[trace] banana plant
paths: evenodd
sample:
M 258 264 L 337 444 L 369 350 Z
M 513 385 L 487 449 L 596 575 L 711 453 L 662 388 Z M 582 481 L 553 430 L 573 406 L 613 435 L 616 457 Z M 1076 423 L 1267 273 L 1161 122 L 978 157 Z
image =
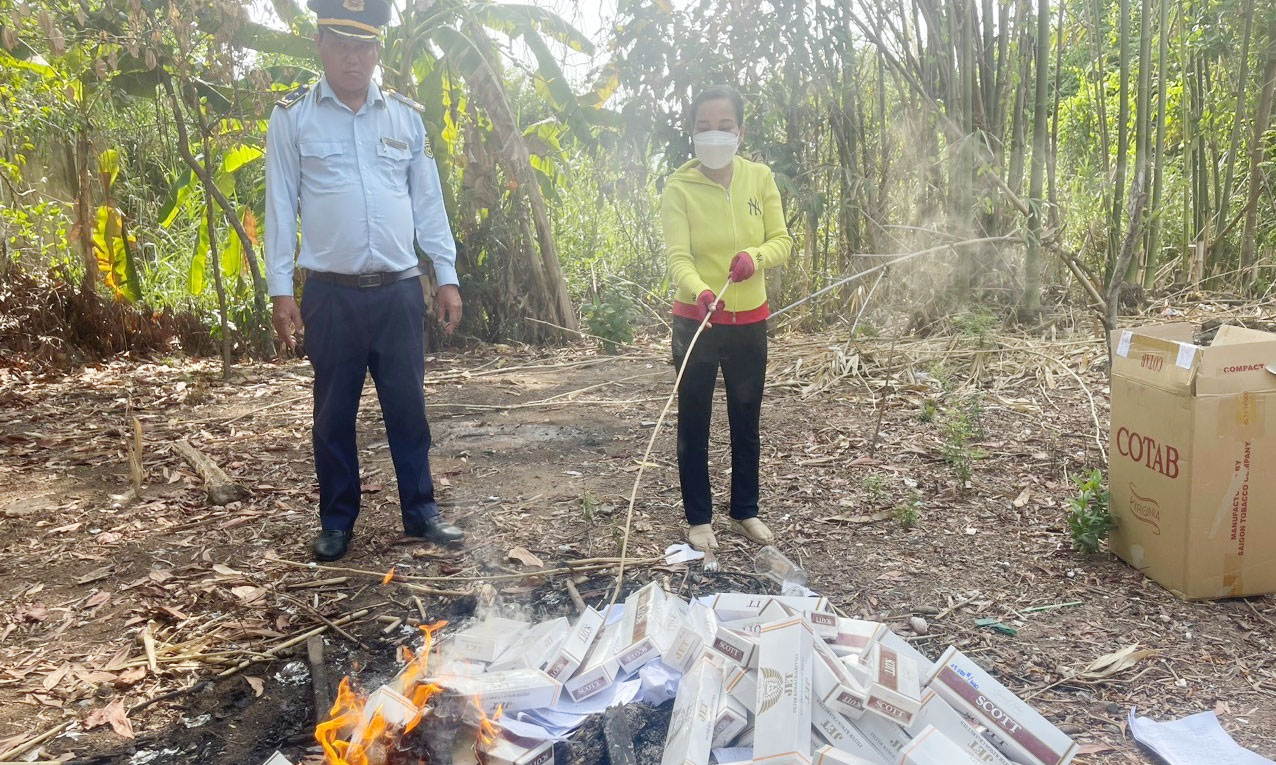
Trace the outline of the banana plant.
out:
M 106 285 L 111 289 L 115 299 L 122 301 L 136 301 L 141 299 L 142 293 L 135 258 L 137 242 L 129 232 L 125 216 L 113 200 L 112 189 L 120 173 L 120 159 L 118 151 L 109 149 L 102 152 L 98 158 L 99 175 L 104 197 L 103 202 L 96 211 L 92 236 L 93 250 L 99 270 L 103 273 Z

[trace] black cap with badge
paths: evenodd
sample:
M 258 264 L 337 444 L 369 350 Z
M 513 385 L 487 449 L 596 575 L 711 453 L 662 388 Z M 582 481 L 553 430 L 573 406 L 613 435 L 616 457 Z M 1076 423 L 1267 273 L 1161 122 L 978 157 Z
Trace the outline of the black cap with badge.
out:
M 381 36 L 381 28 L 389 21 L 390 7 L 387 0 L 308 0 L 308 8 L 316 13 L 319 26 L 340 35 L 363 40 L 379 40 Z

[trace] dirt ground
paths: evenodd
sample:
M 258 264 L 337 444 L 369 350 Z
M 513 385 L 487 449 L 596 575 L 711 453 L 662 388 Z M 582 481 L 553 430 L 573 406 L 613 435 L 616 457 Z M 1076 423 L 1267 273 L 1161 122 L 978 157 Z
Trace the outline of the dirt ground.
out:
M 297 760 L 319 761 L 311 734 L 315 707 L 304 646 L 263 654 L 319 625 L 371 608 L 342 634 L 326 633 L 328 685 L 348 672 L 369 686 L 393 669 L 396 644 L 420 644 L 411 621 L 394 628 L 377 617 L 418 619 L 417 595 L 429 620 L 462 618 L 494 600 L 546 615 L 569 607 L 560 576 L 539 574 L 564 560 L 615 556 L 634 474 L 673 380 L 667 346 L 654 343 L 607 357 L 584 345 L 548 353 L 499 346 L 431 357 L 428 365 L 434 472 L 447 516 L 469 532 L 464 550 L 454 552 L 402 539 L 393 471 L 371 384 L 359 419 L 365 503 L 351 552 L 335 572 L 304 566 L 317 521 L 309 441 L 309 367 L 304 361 L 243 365 L 224 383 L 217 363 L 189 359 L 121 360 L 50 378 L 10 367 L 0 374 L 0 673 L 0 754 L 50 729 L 61 733 L 23 755 L 96 763 L 257 763 L 277 748 Z M 956 644 L 1087 746 L 1080 762 L 1146 762 L 1125 731 L 1130 708 L 1160 721 L 1214 709 L 1238 743 L 1276 757 L 1276 605 L 1270 597 L 1186 604 L 1107 553 L 1085 558 L 1072 550 L 1065 520 L 1074 477 L 1102 464 L 1107 422 L 1104 349 L 1090 338 L 1028 340 L 977 335 L 898 342 L 787 334 L 774 339 L 763 427 L 763 512 L 785 550 L 809 570 L 809 584 L 851 615 L 883 620 L 932 657 Z M 635 513 L 630 556 L 650 558 L 683 537 L 671 421 L 658 436 Z M 248 499 L 223 507 L 207 506 L 200 481 L 172 447 L 186 438 L 252 492 Z M 636 567 L 635 580 L 665 575 L 686 591 L 738 586 L 746 577 L 703 578 L 694 567 Z M 1096 658 L 1133 645 L 1155 652 L 1110 678 L 1079 675 Z M 145 483 L 139 499 L 130 498 L 127 444 L 133 415 L 142 424 Z M 729 457 L 720 389 L 712 456 L 715 490 L 726 490 Z M 721 528 L 725 571 L 750 571 L 751 546 Z M 602 599 L 612 578 L 604 570 L 580 584 L 587 601 Z M 213 677 L 251 658 L 263 659 L 221 681 Z M 412 584 L 465 593 L 460 596 L 410 590 Z M 437 582 L 403 582 L 404 575 L 451 577 Z M 926 619 L 925 635 L 915 634 L 909 617 Z

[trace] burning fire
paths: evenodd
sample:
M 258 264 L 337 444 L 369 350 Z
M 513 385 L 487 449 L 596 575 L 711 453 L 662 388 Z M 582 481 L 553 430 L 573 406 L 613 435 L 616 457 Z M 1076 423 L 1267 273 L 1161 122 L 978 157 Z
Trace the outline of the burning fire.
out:
M 328 719 L 316 726 L 315 735 L 325 754 L 325 765 L 381 765 L 386 762 L 388 749 L 398 738 L 414 729 L 421 721 L 430 698 L 444 689 L 435 684 L 421 681 L 427 671 L 434 633 L 447 624 L 443 621 L 421 627 L 424 639 L 423 647 L 415 656 L 404 647 L 407 664 L 392 681 L 369 697 L 352 690 L 348 676 L 342 680 Z M 376 699 L 374 708 L 368 709 L 370 697 Z

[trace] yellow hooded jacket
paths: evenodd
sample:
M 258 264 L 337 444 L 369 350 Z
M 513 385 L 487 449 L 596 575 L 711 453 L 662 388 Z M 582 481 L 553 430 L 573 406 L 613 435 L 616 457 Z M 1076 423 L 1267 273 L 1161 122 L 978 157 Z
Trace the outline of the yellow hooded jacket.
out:
M 745 311 L 751 321 L 763 320 L 768 316 L 765 271 L 784 263 L 790 255 L 793 240 L 787 230 L 778 189 L 771 170 L 765 165 L 736 156 L 730 188 L 725 188 L 702 174 L 699 160 L 688 161 L 670 177 L 662 196 L 661 206 L 663 230 L 670 273 L 676 287 L 676 301 L 692 307 L 705 289 L 717 292 L 727 280 L 731 261 L 738 252 L 747 252 L 754 260 L 756 272 L 750 279 L 731 285 L 725 296 L 725 309 L 733 314 Z

